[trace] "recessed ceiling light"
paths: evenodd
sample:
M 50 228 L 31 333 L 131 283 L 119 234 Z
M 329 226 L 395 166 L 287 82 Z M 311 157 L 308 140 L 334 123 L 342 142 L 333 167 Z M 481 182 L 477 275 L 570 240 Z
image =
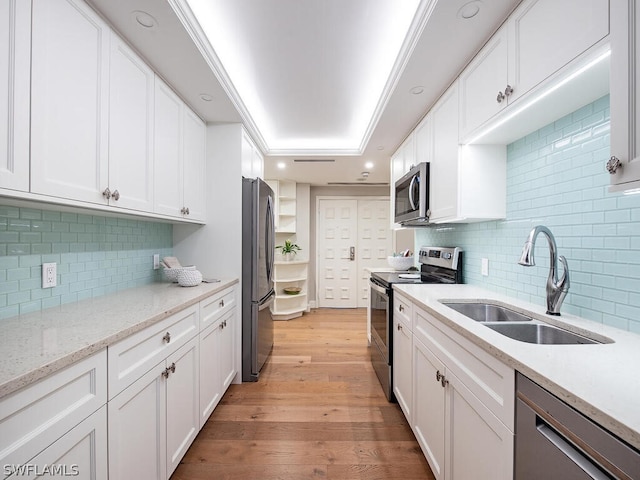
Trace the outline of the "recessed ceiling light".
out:
M 280 169 L 285 169 L 286 167 L 286 166 L 285 162 L 281 162 L 283 161 L 277 163 L 277 168 Z
M 379 146 L 378 145 L 377 150 L 381 151 L 384 150 L 385 147 L 383 146 Z
M 213 99 L 214 98 L 210 95 L 205 93 L 201 94 L 200 95 L 200 99 L 206 102 L 211 102 Z
M 361 173 L 362 178 L 366 179 L 367 177 L 368 179 L 369 173 L 368 171 L 367 171 L 365 171 Z
M 132 11 L 132 15 L 136 22 L 141 26 L 148 29 L 151 29 L 157 26 L 157 20 L 152 16 L 148 13 L 143 11 Z
M 466 3 L 459 9 L 457 14 L 458 18 L 466 19 L 470 19 L 476 16 L 480 11 L 481 6 L 482 2 L 477 0 Z
M 422 86 L 414 86 L 410 91 L 412 94 L 417 95 L 422 94 L 424 91 L 424 87 Z
M 370 169 L 372 169 L 374 165 L 373 162 L 366 162 L 365 164 L 365 168 Z

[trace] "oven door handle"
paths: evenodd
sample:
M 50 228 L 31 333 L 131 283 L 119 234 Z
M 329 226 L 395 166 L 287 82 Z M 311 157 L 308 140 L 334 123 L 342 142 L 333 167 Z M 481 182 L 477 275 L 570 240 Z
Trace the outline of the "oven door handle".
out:
M 370 281 L 370 288 L 374 290 L 385 296 L 388 296 L 387 290 L 384 288 L 378 285 L 371 280 Z

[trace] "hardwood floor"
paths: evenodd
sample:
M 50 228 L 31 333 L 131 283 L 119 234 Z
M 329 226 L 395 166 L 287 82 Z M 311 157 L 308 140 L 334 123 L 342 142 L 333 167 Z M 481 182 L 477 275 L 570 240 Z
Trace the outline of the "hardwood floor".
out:
M 319 309 L 287 322 L 276 322 L 273 354 L 264 367 L 259 382 L 231 386 L 172 476 L 172 480 L 271 480 L 343 479 L 382 480 L 434 480 L 433 475 L 398 405 L 387 402 L 370 363 L 366 337 L 366 312 L 362 310 L 341 310 Z

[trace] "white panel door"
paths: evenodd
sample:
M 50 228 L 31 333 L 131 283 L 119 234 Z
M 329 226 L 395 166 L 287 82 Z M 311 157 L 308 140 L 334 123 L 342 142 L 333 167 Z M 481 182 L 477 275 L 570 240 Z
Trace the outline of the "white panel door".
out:
M 155 187 L 154 192 L 155 212 L 178 217 L 182 216 L 183 200 L 182 121 L 182 113 L 183 103 L 177 96 L 166 84 L 156 77 L 155 88 L 154 159 Z
M 154 72 L 113 32 L 111 40 L 109 119 L 109 188 L 113 195 L 110 201 L 111 205 L 149 212 L 153 211 L 153 138 Z
M 32 16 L 31 137 L 31 191 L 38 193 L 88 202 L 106 203 L 102 193 L 108 182 L 108 76 L 110 30 L 97 14 L 81 0 L 34 0 Z
M 366 308 L 369 302 L 369 283 L 370 273 L 366 268 L 387 266 L 387 258 L 392 252 L 392 235 L 389 227 L 390 221 L 389 215 L 390 213 L 389 200 L 370 200 L 358 200 L 358 234 L 356 254 L 358 273 L 358 308 Z
M 6 0 L 0 3 L 0 187 L 25 191 L 29 191 L 29 136 L 30 68 L 31 14 L 29 2 L 18 0 Z
M 184 180 L 184 206 L 188 213 L 186 214 L 187 218 L 195 220 L 203 220 L 205 216 L 205 185 L 206 153 L 206 126 L 204 122 L 188 108 L 184 107 L 183 130 L 183 158 L 184 164 L 183 168 Z
M 318 236 L 318 299 L 320 307 L 349 308 L 354 308 L 358 306 L 357 291 L 357 274 L 355 252 L 357 245 L 357 224 L 358 205 L 357 200 L 345 200 L 322 199 L 319 203 L 319 222 L 317 226 Z M 354 255 L 352 259 L 351 251 L 352 247 Z

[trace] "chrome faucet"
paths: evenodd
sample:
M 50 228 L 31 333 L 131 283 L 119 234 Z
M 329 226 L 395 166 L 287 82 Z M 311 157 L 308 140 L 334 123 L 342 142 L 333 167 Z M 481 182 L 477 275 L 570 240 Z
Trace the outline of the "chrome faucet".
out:
M 560 315 L 560 308 L 564 299 L 568 292 L 570 285 L 569 273 L 567 261 L 564 256 L 557 257 L 557 248 L 554 237 L 550 230 L 544 226 L 540 225 L 533 228 L 529 234 L 523 248 L 521 256 L 518 264 L 525 266 L 535 266 L 534 251 L 536 238 L 540 232 L 547 237 L 550 253 L 550 267 L 549 274 L 546 285 L 547 303 L 547 314 L 554 315 Z M 558 257 L 563 267 L 563 272 L 562 277 L 558 279 L 557 269 Z

